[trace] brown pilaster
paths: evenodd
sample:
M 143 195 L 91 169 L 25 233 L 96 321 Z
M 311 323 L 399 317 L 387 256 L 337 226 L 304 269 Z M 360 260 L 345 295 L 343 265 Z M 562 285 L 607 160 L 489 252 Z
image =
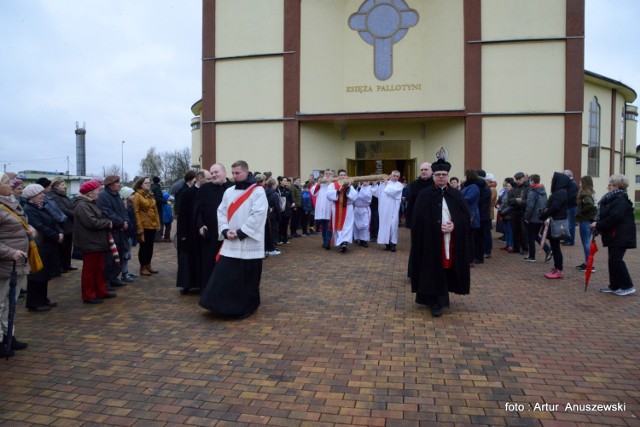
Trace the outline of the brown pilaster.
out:
M 284 51 L 293 53 L 285 53 L 283 59 L 283 115 L 284 119 L 283 126 L 284 137 L 283 151 L 284 174 L 288 176 L 300 176 L 300 131 L 297 116 L 300 105 L 300 72 L 301 18 L 301 0 L 284 0 Z
M 583 111 L 584 105 L 584 38 L 585 0 L 566 0 L 566 29 L 568 38 L 566 42 L 566 79 L 565 110 L 570 113 L 565 115 L 564 155 L 564 167 L 572 171 L 575 177 L 581 177 L 582 147 L 582 114 L 573 114 L 569 112 Z
M 465 108 L 467 113 L 481 113 L 481 90 L 482 44 L 468 42 L 481 40 L 481 0 L 465 0 L 464 5 L 464 72 Z M 477 169 L 482 167 L 482 117 L 479 115 L 467 116 L 465 122 L 464 169 L 472 168 Z
M 216 160 L 216 124 L 211 122 L 215 120 L 215 72 L 216 62 L 213 58 L 215 57 L 215 32 L 216 0 L 203 0 L 202 45 L 202 100 L 201 123 L 202 153 L 202 157 L 201 168 L 208 169 Z
M 616 139 L 616 124 L 618 123 L 617 118 L 618 116 L 616 111 L 617 97 L 617 92 L 615 89 L 611 89 L 611 112 L 610 119 L 611 123 L 610 132 L 610 153 L 609 176 L 610 176 L 616 173 L 615 170 Z M 622 150 L 619 155 L 624 156 L 624 152 Z

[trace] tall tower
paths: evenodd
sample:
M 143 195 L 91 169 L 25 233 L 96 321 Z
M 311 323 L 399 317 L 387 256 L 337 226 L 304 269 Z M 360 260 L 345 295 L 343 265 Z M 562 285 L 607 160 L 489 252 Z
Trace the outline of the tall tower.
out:
M 85 142 L 85 138 L 86 132 L 84 122 L 82 128 L 79 127 L 78 122 L 76 122 L 76 128 L 75 132 L 76 136 L 76 174 L 80 176 L 86 175 L 86 159 Z

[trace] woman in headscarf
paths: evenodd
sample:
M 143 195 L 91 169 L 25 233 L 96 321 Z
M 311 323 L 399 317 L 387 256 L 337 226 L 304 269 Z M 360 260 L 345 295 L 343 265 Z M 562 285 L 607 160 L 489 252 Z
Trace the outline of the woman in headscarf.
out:
M 14 354 L 12 350 L 20 350 L 26 348 L 28 344 L 17 341 L 13 335 L 11 342 L 11 351 L 8 351 L 8 324 L 10 303 L 9 299 L 10 291 L 10 278 L 14 263 L 17 275 L 16 296 L 17 301 L 20 287 L 26 282 L 26 278 L 29 271 L 29 265 L 27 261 L 28 247 L 28 239 L 35 236 L 35 230 L 27 225 L 28 220 L 15 196 L 10 182 L 9 175 L 5 174 L 0 180 L 0 328 L 3 337 L 0 346 L 0 357 L 10 357 Z
M 154 245 L 156 231 L 160 229 L 160 223 L 155 198 L 150 190 L 151 182 L 148 177 L 141 177 L 135 183 L 133 188 L 135 192 L 134 203 L 134 211 L 136 219 L 136 224 L 137 238 L 140 245 L 138 255 L 140 266 L 140 274 L 143 276 L 148 276 L 159 272 L 151 267 Z
M 40 272 L 28 274 L 27 287 L 26 306 L 30 312 L 43 312 L 57 306 L 57 302 L 48 299 L 48 280 L 59 275 L 59 260 L 58 249 L 64 238 L 64 234 L 60 225 L 45 208 L 46 201 L 43 187 L 38 184 L 28 184 L 23 191 L 24 210 L 29 219 L 29 223 L 38 231 L 35 240 L 44 267 Z

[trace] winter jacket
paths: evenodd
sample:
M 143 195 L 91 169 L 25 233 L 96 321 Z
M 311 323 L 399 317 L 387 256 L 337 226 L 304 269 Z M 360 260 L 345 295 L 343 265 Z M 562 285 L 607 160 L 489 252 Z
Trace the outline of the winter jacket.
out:
M 567 203 L 567 207 L 568 209 L 575 208 L 577 205 L 577 197 L 579 189 L 578 185 L 575 180 L 571 179 L 570 178 L 569 184 L 567 188 L 567 196 L 568 198 Z
M 270 188 L 266 188 L 265 191 L 268 203 L 268 216 L 270 220 L 279 222 L 281 217 L 281 211 L 280 196 L 276 189 Z
M 302 207 L 304 211 L 304 213 L 311 213 L 313 210 L 312 200 L 310 192 L 308 190 L 304 189 L 302 192 Z
M 523 213 L 526 207 L 527 193 L 529 188 L 525 182 L 521 185 L 516 184 L 512 189 L 509 194 L 507 202 L 511 208 L 512 212 L 517 213 Z M 519 203 L 517 200 L 519 197 L 521 200 Z
M 550 217 L 554 220 L 562 220 L 567 219 L 567 189 L 569 185 L 570 178 L 564 174 L 559 172 L 555 172 L 552 179 L 551 188 L 551 195 L 548 199 L 547 204 L 540 218 L 543 221 Z
M 610 199 L 603 197 L 600 204 L 599 217 L 596 223 L 596 230 L 601 234 L 602 238 L 603 246 L 608 247 L 636 248 L 636 227 L 634 217 L 634 209 L 632 203 L 625 194 L 622 194 Z
M 577 209 L 575 219 L 578 222 L 587 221 L 592 222 L 596 218 L 598 211 L 594 201 L 593 194 L 586 191 L 582 191 L 578 194 L 577 201 Z
M 481 222 L 487 222 L 491 220 L 491 215 L 490 210 L 492 209 L 491 200 L 491 191 L 488 184 L 485 179 L 480 178 L 475 182 L 480 192 L 478 204 L 478 208 Z
M 281 213 L 282 217 L 287 218 L 291 218 L 291 205 L 293 202 L 291 192 L 288 188 L 284 187 L 278 187 L 279 195 L 281 199 L 281 207 L 282 205 L 282 201 L 284 197 L 284 206 Z
M 462 194 L 466 203 L 471 216 L 471 228 L 476 229 L 480 228 L 480 222 L 481 220 L 478 205 L 480 197 L 480 191 L 477 185 L 474 182 L 464 186 L 462 190 Z
M 546 207 L 547 199 L 546 190 L 542 184 L 534 184 L 528 191 L 525 211 L 524 216 L 525 221 L 536 224 L 544 222 L 540 219 L 540 215 Z
M 134 211 L 136 219 L 136 225 L 137 233 L 140 234 L 144 232 L 144 229 L 152 229 L 156 230 L 160 229 L 159 217 L 155 200 L 152 193 L 139 188 L 135 193 L 134 204 Z
M 67 197 L 66 193 L 59 193 L 54 188 L 49 194 L 49 199 L 55 203 L 66 217 L 66 221 L 62 225 L 63 230 L 65 235 L 73 232 L 74 224 L 74 206 L 72 201 Z
M 84 253 L 101 252 L 109 250 L 108 236 L 108 232 L 111 228 L 112 224 L 105 213 L 99 207 L 96 202 L 83 195 L 78 195 L 74 201 L 74 212 L 75 218 L 73 236 L 73 240 L 75 248 Z
M 26 223 L 28 223 L 28 219 L 18 201 L 5 197 L 0 197 L 0 279 L 5 279 L 9 278 L 13 267 L 13 257 L 17 249 L 28 254 L 28 238 L 26 229 L 18 219 L 4 208 L 9 209 Z M 18 261 L 16 264 L 16 271 L 18 276 L 23 276 L 29 273 L 29 264 L 25 261 Z
M 64 234 L 60 225 L 49 212 L 45 207 L 38 207 L 28 202 L 24 206 L 24 211 L 29 219 L 29 224 L 35 228 L 38 234 L 35 240 L 44 268 L 39 272 L 34 274 L 30 274 L 29 278 L 35 281 L 45 281 L 60 275 L 59 244 L 59 238 L 60 234 Z M 45 204 L 55 202 L 47 202 L 45 198 Z
M 128 217 L 124 202 L 120 196 L 119 192 L 117 192 L 106 189 L 100 193 L 96 202 L 97 206 L 101 209 L 112 222 L 114 231 L 123 229 L 125 221 L 128 221 Z
M 67 218 L 60 208 L 57 203 L 52 200 L 52 193 L 45 193 L 45 198 L 47 202 L 44 205 L 44 209 L 46 209 L 49 213 L 60 226 L 63 226 Z
M 302 193 L 301 189 L 298 185 L 294 184 L 291 184 L 289 189 L 291 193 L 292 200 L 295 205 L 296 208 L 301 208 L 302 206 Z

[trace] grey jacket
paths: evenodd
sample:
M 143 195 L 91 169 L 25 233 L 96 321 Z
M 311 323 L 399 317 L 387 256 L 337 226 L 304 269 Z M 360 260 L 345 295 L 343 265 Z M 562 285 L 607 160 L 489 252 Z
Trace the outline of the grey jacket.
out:
M 542 223 L 543 221 L 539 217 L 541 213 L 544 209 L 547 203 L 547 199 L 546 190 L 542 184 L 531 186 L 528 192 L 524 216 L 524 220 L 533 223 Z

